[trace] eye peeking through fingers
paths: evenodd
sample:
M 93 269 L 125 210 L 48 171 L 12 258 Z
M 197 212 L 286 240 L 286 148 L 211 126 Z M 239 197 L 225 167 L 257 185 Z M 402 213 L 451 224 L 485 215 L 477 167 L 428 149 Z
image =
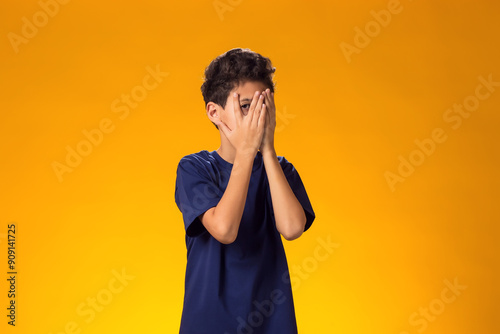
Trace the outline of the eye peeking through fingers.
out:
M 243 112 L 243 110 L 248 110 L 250 106 L 250 104 L 244 104 L 240 106 Z

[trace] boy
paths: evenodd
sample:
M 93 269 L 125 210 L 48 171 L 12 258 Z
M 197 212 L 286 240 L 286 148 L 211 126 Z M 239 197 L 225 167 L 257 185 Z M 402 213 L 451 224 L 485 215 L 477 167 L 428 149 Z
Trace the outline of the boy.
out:
M 184 303 L 180 327 L 180 334 L 208 333 L 213 334 L 269 334 L 297 334 L 297 329 L 289 273 L 281 236 L 288 240 L 296 239 L 312 225 L 315 215 L 300 177 L 294 166 L 282 156 L 277 156 L 274 147 L 274 135 L 276 124 L 276 111 L 274 103 L 274 84 L 272 80 L 275 69 L 269 59 L 247 49 L 236 48 L 215 58 L 205 70 L 205 79 L 201 88 L 205 103 L 207 115 L 219 131 L 221 143 L 219 148 L 213 151 L 204 150 L 183 157 L 178 165 L 174 200 L 182 213 L 186 232 L 187 260 Z

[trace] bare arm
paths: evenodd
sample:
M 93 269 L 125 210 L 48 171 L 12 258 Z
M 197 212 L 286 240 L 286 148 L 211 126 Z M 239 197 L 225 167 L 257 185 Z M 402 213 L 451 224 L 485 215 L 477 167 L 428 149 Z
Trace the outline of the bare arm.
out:
M 274 135 L 276 124 L 276 110 L 274 102 L 274 94 L 268 89 L 264 92 L 267 108 L 267 117 L 265 126 L 265 130 L 260 150 L 263 156 L 265 167 L 269 182 L 272 201 L 276 224 L 277 229 L 284 238 L 288 240 L 293 240 L 301 236 L 304 230 L 307 220 L 304 209 L 293 192 L 285 176 L 278 160 L 274 146 Z
M 238 155 L 237 153 L 233 166 L 227 187 L 222 197 L 217 206 L 211 208 L 199 216 L 200 220 L 211 235 L 220 242 L 226 244 L 233 243 L 237 236 L 240 223 L 245 205 L 254 157 L 249 155 Z
M 263 153 L 264 162 L 269 182 L 271 195 L 277 230 L 281 233 L 286 240 L 293 240 L 301 236 L 304 230 L 306 222 L 305 212 L 302 206 L 293 192 L 284 174 L 276 154 L 275 150 L 268 150 Z
M 252 101 L 248 114 L 244 117 L 240 107 L 239 96 L 233 96 L 233 110 L 235 115 L 236 125 L 232 131 L 222 122 L 217 123 L 222 132 L 236 149 L 236 154 L 227 187 L 222 197 L 217 206 L 209 209 L 203 214 L 198 217 L 210 234 L 221 243 L 228 244 L 234 242 L 237 236 L 242 215 L 244 210 L 254 159 L 263 137 L 266 110 L 263 96 L 259 98 L 260 93 L 256 92 Z

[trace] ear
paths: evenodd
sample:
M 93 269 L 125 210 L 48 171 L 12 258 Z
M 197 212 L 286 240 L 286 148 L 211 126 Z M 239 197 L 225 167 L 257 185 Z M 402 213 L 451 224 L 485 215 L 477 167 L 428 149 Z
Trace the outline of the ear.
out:
M 206 107 L 206 112 L 209 119 L 216 124 L 218 124 L 220 121 L 220 110 L 222 109 L 219 105 L 214 103 L 215 102 L 208 102 L 207 106 Z

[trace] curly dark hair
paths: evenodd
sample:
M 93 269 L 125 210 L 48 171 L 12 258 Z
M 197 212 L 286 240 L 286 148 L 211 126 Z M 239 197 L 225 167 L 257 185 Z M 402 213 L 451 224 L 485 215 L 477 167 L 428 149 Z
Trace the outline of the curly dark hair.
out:
M 230 91 L 242 83 L 249 81 L 258 81 L 270 88 L 271 92 L 274 92 L 275 86 L 273 79 L 276 68 L 272 66 L 271 60 L 249 49 L 234 48 L 216 57 L 206 68 L 204 73 L 205 75 L 204 81 L 201 87 L 201 91 L 205 102 L 205 108 L 209 102 L 213 102 L 224 108 Z M 217 125 L 213 123 L 217 129 Z

